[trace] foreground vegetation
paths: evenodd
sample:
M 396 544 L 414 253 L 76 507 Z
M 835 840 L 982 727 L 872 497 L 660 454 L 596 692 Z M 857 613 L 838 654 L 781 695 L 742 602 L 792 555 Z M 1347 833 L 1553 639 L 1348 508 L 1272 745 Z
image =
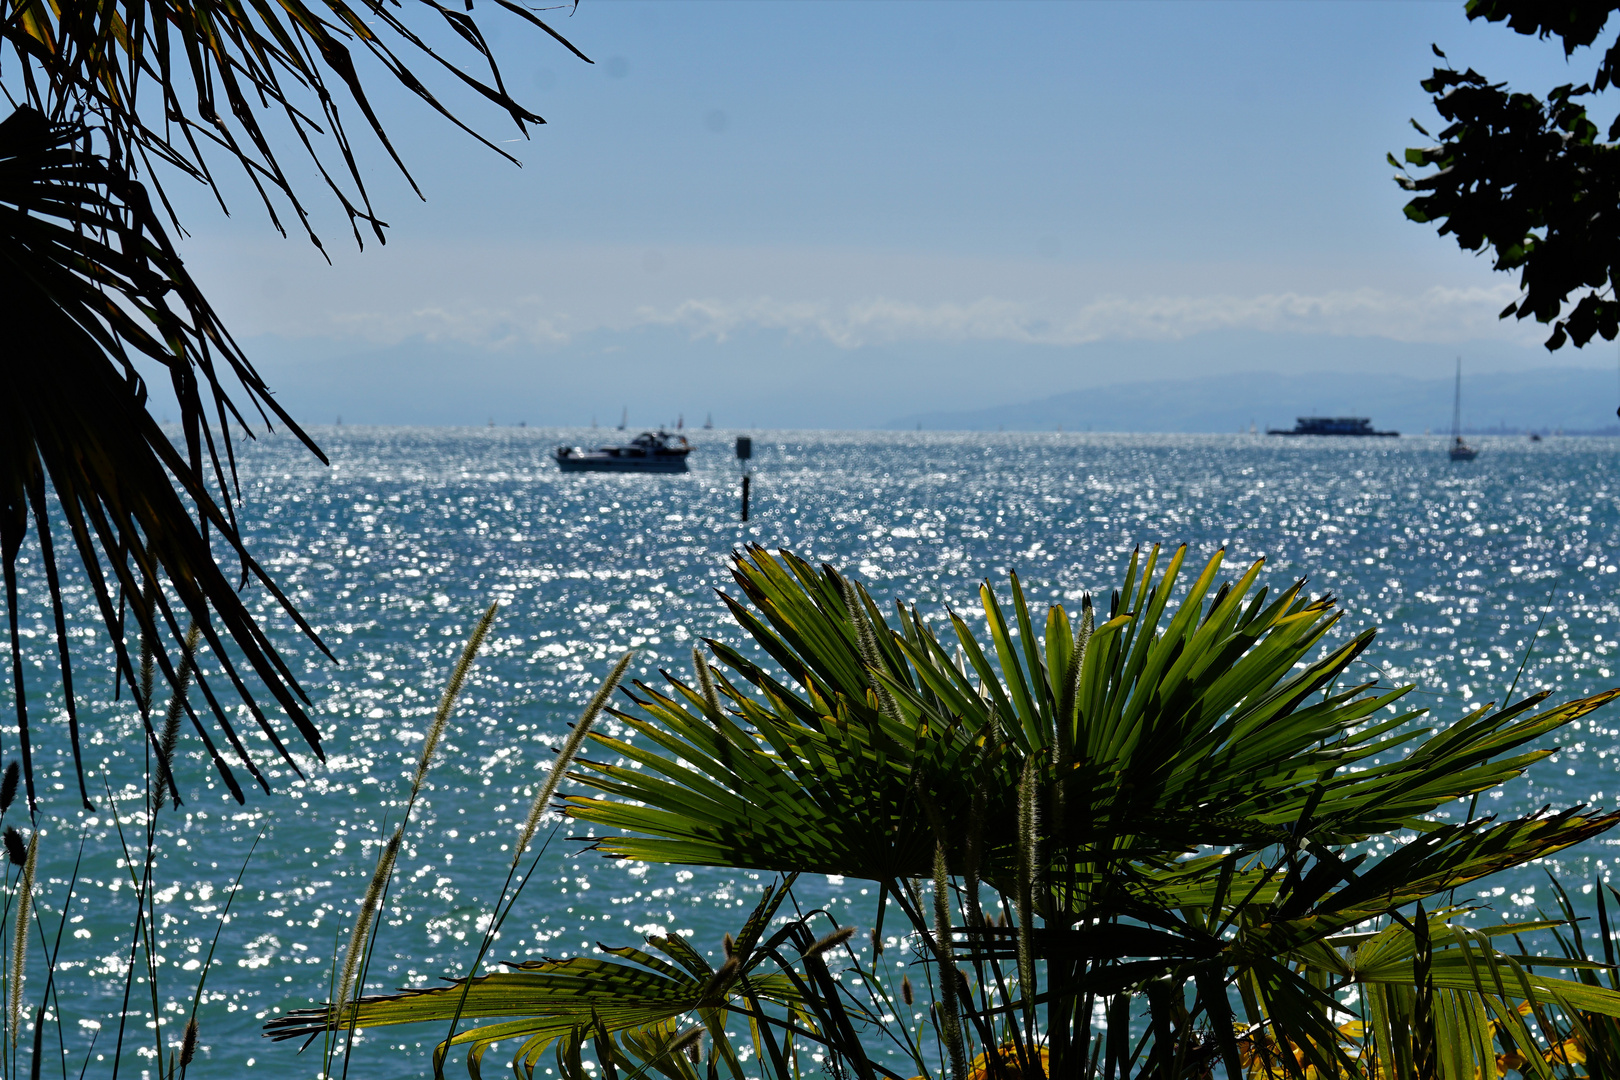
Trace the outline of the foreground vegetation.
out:
M 594 710 L 581 719 L 527 822 L 476 961 L 451 985 L 370 998 L 346 974 L 332 1003 L 271 1021 L 271 1036 L 336 1039 L 368 1026 L 427 1022 L 439 1026 L 438 1069 L 462 1049 L 472 1076 L 503 1043 L 517 1073 L 634 1080 L 654 1071 L 675 1080 L 741 1076 L 750 1057 L 767 1077 L 1051 1077 L 1348 1076 L 1466 1080 L 1503 1073 L 1615 1075 L 1620 1063 L 1620 996 L 1601 885 L 1598 894 L 1603 957 L 1589 958 L 1571 905 L 1538 922 L 1492 923 L 1456 891 L 1603 833 L 1620 815 L 1571 808 L 1507 820 L 1475 814 L 1474 800 L 1555 751 L 1546 738 L 1620 694 L 1618 690 L 1551 706 L 1542 693 L 1438 725 L 1399 705 L 1410 688 L 1345 683 L 1374 631 L 1329 644 L 1340 613 L 1296 583 L 1276 594 L 1260 583 L 1260 562 L 1223 581 L 1221 556 L 1184 576 L 1185 550 L 1133 556 L 1104 612 L 1083 599 L 1077 618 L 1053 604 L 1038 623 L 1015 575 L 1003 597 L 983 587 L 984 637 L 953 612 L 942 636 L 912 608 L 886 616 L 862 588 L 833 569 L 755 547 L 735 559 L 731 614 L 786 681 L 729 643 L 711 640 L 690 681 L 634 685 L 632 710 L 615 711 L 637 740 L 590 731 Z M 589 793 L 563 795 L 556 808 L 595 831 L 604 857 L 776 872 L 750 918 L 727 937 L 718 966 L 678 936 L 577 957 L 479 973 L 525 880 L 521 858 L 563 771 Z M 792 898 L 796 873 L 856 876 L 878 885 L 864 934 Z M 912 951 L 903 970 L 883 959 L 888 932 Z M 370 927 L 357 930 L 344 970 L 369 949 Z M 592 707 L 599 707 L 626 666 L 622 660 Z M 386 850 L 372 892 L 388 883 Z

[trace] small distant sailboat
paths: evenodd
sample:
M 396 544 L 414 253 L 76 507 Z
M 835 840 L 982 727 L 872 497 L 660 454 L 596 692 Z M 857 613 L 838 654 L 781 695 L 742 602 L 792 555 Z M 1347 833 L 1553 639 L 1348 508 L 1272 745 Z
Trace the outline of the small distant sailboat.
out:
M 620 423 L 618 426 L 617 430 L 626 430 L 627 426 L 628 412 L 626 405 L 623 410 Z
M 1469 446 L 1460 435 L 1460 393 L 1461 363 L 1459 355 L 1457 359 L 1452 432 L 1452 443 L 1449 450 L 1449 458 L 1453 461 L 1472 461 L 1478 456 L 1478 450 Z
M 707 415 L 703 427 L 704 430 L 712 430 L 714 426 L 712 419 L 712 413 Z
M 684 429 L 684 414 L 678 414 L 678 417 L 676 426 L 676 430 L 679 431 Z

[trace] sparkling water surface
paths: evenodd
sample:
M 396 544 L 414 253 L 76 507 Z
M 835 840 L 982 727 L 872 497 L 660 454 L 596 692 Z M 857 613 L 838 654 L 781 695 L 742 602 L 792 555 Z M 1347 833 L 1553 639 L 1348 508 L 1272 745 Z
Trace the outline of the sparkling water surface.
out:
M 233 878 L 259 836 L 209 974 L 195 1075 L 315 1075 L 320 1054 L 260 1038 L 263 1020 L 328 997 L 333 963 L 405 795 L 437 697 L 479 611 L 493 599 L 503 605 L 410 823 L 373 964 L 371 989 L 425 984 L 467 968 L 511 856 L 510 846 L 566 728 L 622 649 L 639 649 L 634 677 L 657 681 L 659 667 L 690 677 L 690 647 L 705 635 L 742 643 L 714 590 L 730 586 L 726 557 L 745 542 L 788 547 L 856 574 L 879 599 L 976 612 L 978 581 L 1017 569 L 1033 601 L 1076 605 L 1084 590 L 1108 594 L 1135 545 L 1188 543 L 1198 563 L 1222 546 L 1233 569 L 1265 554 L 1273 587 L 1307 574 L 1312 592 L 1333 592 L 1349 611 L 1335 638 L 1380 625 L 1364 675 L 1421 687 L 1420 701 L 1445 720 L 1505 692 L 1540 621 L 1545 620 L 1519 685 L 1569 698 L 1619 684 L 1620 485 L 1613 439 L 1484 439 L 1478 461 L 1451 464 L 1439 438 L 1286 440 L 1247 436 L 754 432 L 753 521 L 740 525 L 731 432 L 697 432 L 689 475 L 560 475 L 548 454 L 558 442 L 587 442 L 592 433 L 535 429 L 341 429 L 317 430 L 330 469 L 283 435 L 240 448 L 247 540 L 341 661 L 331 665 L 252 594 L 300 672 L 325 739 L 326 763 L 300 753 L 301 780 L 261 741 L 251 744 L 274 789 L 231 800 L 189 732 L 177 772 L 185 806 L 159 814 L 159 1011 L 174 1042 Z M 93 1037 L 91 1076 L 110 1073 L 134 907 L 106 790 L 120 792 L 120 823 L 131 844 L 144 828 L 138 794 L 144 750 L 129 698 L 115 704 L 90 600 L 76 585 L 70 622 L 96 814 L 79 812 L 53 671 L 52 627 L 37 557 L 24 554 L 22 612 L 43 790 L 40 902 L 52 934 L 82 837 L 79 890 L 61 946 L 65 1053 L 75 1074 Z M 585 851 L 564 825 L 505 930 L 492 959 L 560 957 L 676 931 L 711 953 L 754 905 L 761 875 L 612 863 Z M 1614 754 L 1620 715 L 1609 709 L 1570 733 L 1565 750 L 1483 803 L 1500 814 L 1575 803 L 1620 804 Z M 1608 867 L 1603 838 L 1479 889 L 1500 914 L 1524 916 L 1549 902 L 1548 869 L 1576 892 Z M 431 1075 L 426 1050 L 443 1032 L 432 1026 L 371 1030 L 354 1047 L 351 1077 Z M 868 924 L 876 889 L 822 876 L 800 881 L 800 897 Z M 152 989 L 137 980 L 121 1068 L 150 1071 Z

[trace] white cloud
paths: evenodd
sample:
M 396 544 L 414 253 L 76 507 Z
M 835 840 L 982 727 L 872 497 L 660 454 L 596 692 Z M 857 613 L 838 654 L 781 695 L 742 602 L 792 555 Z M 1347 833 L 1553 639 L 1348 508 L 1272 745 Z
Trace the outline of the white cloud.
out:
M 1312 294 L 1099 296 L 1068 307 L 987 297 L 965 303 L 919 303 L 880 297 L 842 304 L 776 300 L 772 298 L 688 300 L 669 308 L 640 307 L 635 313 L 634 323 L 681 326 L 695 336 L 722 340 L 746 328 L 772 329 L 817 336 L 843 347 L 908 340 L 949 342 L 996 341 L 1024 344 L 1075 345 L 1110 339 L 1174 340 L 1213 330 L 1244 330 L 1342 336 L 1376 336 L 1411 342 L 1444 342 L 1494 336 L 1503 332 L 1497 314 L 1517 293 L 1506 283 L 1494 287 L 1430 288 L 1418 293 L 1401 294 L 1369 288 Z M 1530 327 L 1529 336 L 1540 337 L 1540 327 Z
M 238 333 L 354 339 L 385 346 L 413 336 L 486 348 L 563 346 L 588 334 L 674 326 L 699 339 L 724 340 L 750 330 L 771 330 L 828 341 L 845 348 L 885 342 L 991 342 L 1072 345 L 1108 340 L 1173 340 L 1215 330 L 1369 337 L 1438 344 L 1485 338 L 1533 345 L 1545 336 L 1544 327 L 1498 320 L 1498 312 L 1518 294 L 1514 285 L 1477 264 L 1462 267 L 1462 277 L 1438 282 L 1432 269 L 1380 265 L 1184 264 L 1115 265 L 848 250 L 563 248 L 468 245 L 400 247 L 341 258 L 339 267 L 320 266 L 296 249 L 260 247 L 251 259 L 238 248 L 198 248 L 192 258 Z

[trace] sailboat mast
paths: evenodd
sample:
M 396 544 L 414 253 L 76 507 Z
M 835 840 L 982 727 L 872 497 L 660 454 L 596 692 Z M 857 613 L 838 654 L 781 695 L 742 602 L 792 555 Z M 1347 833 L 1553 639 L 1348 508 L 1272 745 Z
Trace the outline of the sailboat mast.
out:
M 1459 355 L 1456 362 L 1456 377 L 1454 397 L 1454 407 L 1452 433 L 1454 441 L 1460 439 L 1460 367 L 1461 363 Z

